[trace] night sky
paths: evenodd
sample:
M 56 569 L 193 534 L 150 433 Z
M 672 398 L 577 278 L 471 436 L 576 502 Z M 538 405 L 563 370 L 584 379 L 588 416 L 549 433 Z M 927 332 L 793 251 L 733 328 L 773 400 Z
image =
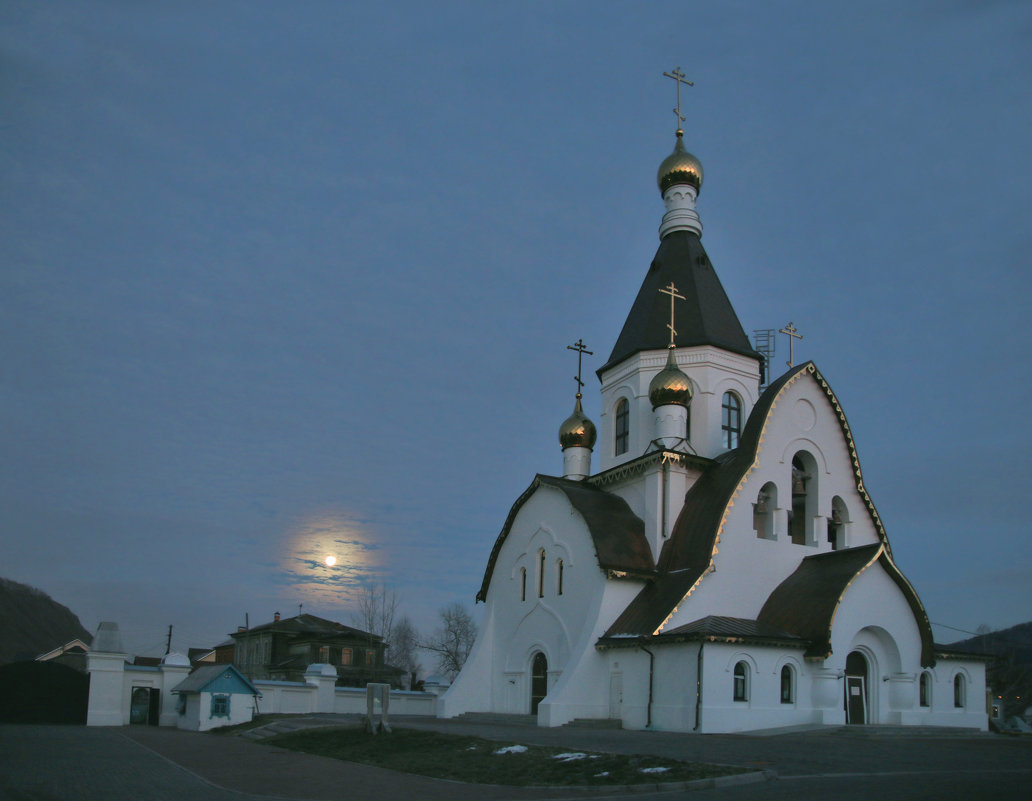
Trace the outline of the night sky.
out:
M 674 83 L 661 75 L 679 65 L 696 86 L 683 92 L 686 145 L 706 169 L 698 206 L 706 249 L 747 332 L 794 323 L 802 334 L 796 360 L 814 359 L 842 402 L 855 436 L 867 487 L 886 525 L 897 563 L 922 597 L 941 643 L 985 623 L 997 628 L 1032 619 L 1028 514 L 1032 231 L 1032 5 L 1026 2 L 627 3 L 61 2 L 6 0 L 0 21 L 0 576 L 36 585 L 76 612 L 91 632 L 101 620 L 119 621 L 129 651 L 160 653 L 170 623 L 176 649 L 215 644 L 240 625 L 305 611 L 349 623 L 356 588 L 385 581 L 420 628 L 431 628 L 438 608 L 457 599 L 472 605 L 489 552 L 511 504 L 537 473 L 562 473 L 557 427 L 572 410 L 577 338 L 587 343 L 585 412 L 599 421 L 597 369 L 606 360 L 655 251 L 663 208 L 654 173 L 674 145 Z M 783 371 L 788 347 L 779 336 L 775 367 Z

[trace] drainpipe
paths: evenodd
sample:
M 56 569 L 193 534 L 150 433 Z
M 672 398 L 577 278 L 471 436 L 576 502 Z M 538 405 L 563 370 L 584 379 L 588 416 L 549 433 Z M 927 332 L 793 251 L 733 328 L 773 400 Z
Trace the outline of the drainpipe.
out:
M 662 495 L 661 502 L 661 536 L 658 545 L 656 560 L 658 561 L 658 552 L 661 550 L 663 542 L 667 536 L 668 498 L 669 466 L 669 462 L 663 460 L 662 467 L 662 482 L 661 491 Z
M 693 731 L 698 731 L 701 724 L 701 709 L 702 687 L 702 677 L 703 651 L 704 641 L 700 640 L 697 658 L 697 683 L 696 698 L 695 725 Z
M 649 655 L 650 660 L 649 673 L 649 685 L 647 711 L 647 717 L 646 728 L 651 728 L 651 709 L 653 701 L 653 686 L 654 664 L 654 654 L 643 645 L 638 645 L 642 650 Z

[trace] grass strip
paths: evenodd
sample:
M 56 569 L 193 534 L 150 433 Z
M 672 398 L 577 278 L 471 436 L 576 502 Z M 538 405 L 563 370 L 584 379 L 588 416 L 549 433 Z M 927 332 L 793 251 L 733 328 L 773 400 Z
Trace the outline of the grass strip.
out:
M 395 728 L 391 734 L 368 735 L 362 728 L 322 728 L 279 735 L 263 742 L 288 749 L 420 775 L 463 782 L 518 786 L 548 786 L 603 785 L 690 781 L 745 772 L 738 768 L 680 761 L 658 757 L 572 752 L 568 749 L 484 740 L 476 737 L 410 729 Z

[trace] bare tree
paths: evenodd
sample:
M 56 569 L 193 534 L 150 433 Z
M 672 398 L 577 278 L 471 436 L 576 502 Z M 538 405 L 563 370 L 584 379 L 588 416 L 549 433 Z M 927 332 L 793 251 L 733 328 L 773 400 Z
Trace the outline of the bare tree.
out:
M 358 610 L 351 615 L 356 627 L 369 634 L 387 641 L 393 628 L 395 615 L 398 604 L 398 600 L 396 592 L 387 588 L 384 584 L 365 587 L 358 599 L 357 604 Z
M 387 658 L 390 664 L 402 669 L 406 672 L 408 679 L 404 686 L 411 687 L 421 667 L 418 659 L 417 650 L 419 646 L 419 635 L 415 627 L 407 616 L 403 616 L 394 624 L 390 638 Z
M 477 626 L 471 615 L 461 603 L 455 602 L 439 610 L 440 624 L 429 639 L 421 646 L 436 655 L 438 669 L 450 679 L 454 679 L 462 668 L 470 652 L 477 634 Z

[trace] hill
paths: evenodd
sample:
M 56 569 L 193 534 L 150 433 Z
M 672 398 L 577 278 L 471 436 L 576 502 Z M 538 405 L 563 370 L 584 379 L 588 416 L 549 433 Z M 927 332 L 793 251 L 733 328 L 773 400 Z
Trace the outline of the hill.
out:
M 73 639 L 77 638 L 88 644 L 92 639 L 75 614 L 40 590 L 8 579 L 0 578 L 0 665 L 33 658 Z
M 987 679 L 995 695 L 1003 701 L 1006 715 L 1020 714 L 1029 706 L 1032 695 L 1032 622 L 1026 622 L 1003 630 L 990 632 L 951 644 L 947 647 L 965 652 L 991 655 L 996 658 L 987 665 Z

